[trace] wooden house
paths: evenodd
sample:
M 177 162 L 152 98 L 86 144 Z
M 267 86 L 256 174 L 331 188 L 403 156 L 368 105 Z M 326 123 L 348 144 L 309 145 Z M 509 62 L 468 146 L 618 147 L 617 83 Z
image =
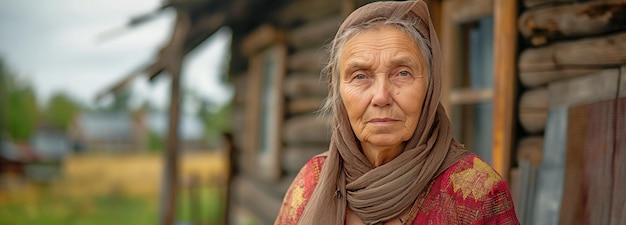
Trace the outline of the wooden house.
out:
M 592 224 L 624 224 L 626 197 L 618 191 L 626 189 L 626 121 L 626 0 L 427 0 L 439 36 L 444 56 L 444 87 L 443 102 L 452 120 L 456 138 L 491 164 L 511 185 L 519 219 L 524 224 L 577 224 L 583 221 Z M 369 2 L 360 0 L 272 1 L 169 0 L 164 7 L 175 7 L 178 12 L 176 26 L 170 43 L 160 52 L 158 60 L 141 70 L 153 78 L 165 71 L 173 76 L 171 120 L 177 121 L 180 65 L 182 57 L 219 28 L 225 26 L 232 30 L 231 58 L 229 76 L 235 87 L 233 125 L 235 172 L 230 188 L 229 213 L 230 224 L 271 224 L 280 208 L 283 195 L 300 168 L 309 158 L 326 150 L 330 136 L 328 121 L 315 114 L 327 93 L 326 85 L 320 77 L 320 71 L 327 56 L 324 47 L 333 37 L 342 20 L 354 9 Z M 175 158 L 176 146 L 170 145 L 167 158 Z M 136 74 L 132 75 L 111 90 L 117 90 Z M 170 159 L 174 169 L 176 160 Z M 170 177 L 175 181 L 175 172 Z

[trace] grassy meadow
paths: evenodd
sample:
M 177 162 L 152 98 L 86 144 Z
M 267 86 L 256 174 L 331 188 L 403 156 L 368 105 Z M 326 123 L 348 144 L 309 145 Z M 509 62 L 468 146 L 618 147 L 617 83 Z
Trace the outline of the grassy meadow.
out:
M 38 184 L 18 179 L 14 179 L 0 191 L 0 225 L 60 224 L 69 225 L 75 224 L 88 225 L 111 224 L 157 224 L 159 220 L 159 197 L 163 166 L 163 159 L 160 154 L 144 154 L 103 155 L 95 154 L 72 155 L 63 163 L 62 176 L 50 183 Z M 202 152 L 182 155 L 180 159 L 180 189 L 176 221 L 186 224 L 193 221 L 202 224 L 219 224 L 223 210 L 223 182 L 218 182 L 224 177 L 226 164 L 222 155 L 218 152 Z M 191 177 L 196 177 L 198 185 L 194 189 L 190 189 Z

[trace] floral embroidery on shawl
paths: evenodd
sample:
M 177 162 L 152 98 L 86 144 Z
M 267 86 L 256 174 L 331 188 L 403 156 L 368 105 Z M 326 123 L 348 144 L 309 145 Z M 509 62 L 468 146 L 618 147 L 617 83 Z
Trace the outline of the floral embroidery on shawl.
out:
M 300 217 L 314 190 L 318 180 L 325 157 L 319 156 L 311 158 L 300 171 L 289 188 L 284 198 L 280 212 L 274 224 L 297 224 Z

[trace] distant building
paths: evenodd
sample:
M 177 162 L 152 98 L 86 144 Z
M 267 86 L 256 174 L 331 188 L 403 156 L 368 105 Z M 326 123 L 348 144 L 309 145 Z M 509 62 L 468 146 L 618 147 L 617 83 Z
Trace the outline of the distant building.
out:
M 144 138 L 143 126 L 138 126 L 143 123 L 134 120 L 130 113 L 124 112 L 83 112 L 78 115 L 70 126 L 69 133 L 72 138 L 86 149 L 95 150 L 106 150 L 110 151 L 131 150 L 142 149 Z
M 160 139 L 164 140 L 167 133 L 167 114 L 158 112 L 146 112 L 134 113 L 118 111 L 119 112 L 83 112 L 78 115 L 70 126 L 69 133 L 70 137 L 83 149 L 101 151 L 139 151 L 148 149 L 148 142 L 151 135 L 155 136 Z M 201 149 L 206 148 L 206 144 L 204 140 L 204 128 L 200 120 L 194 116 L 188 115 L 183 115 L 181 119 L 180 132 L 182 142 L 185 149 Z

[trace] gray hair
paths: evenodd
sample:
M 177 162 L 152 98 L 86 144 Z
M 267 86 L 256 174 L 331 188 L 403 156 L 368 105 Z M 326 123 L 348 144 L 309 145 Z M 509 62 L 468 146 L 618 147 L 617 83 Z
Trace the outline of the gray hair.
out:
M 416 21 L 417 19 L 408 18 L 388 19 L 376 18 L 358 25 L 346 28 L 343 33 L 337 35 L 330 44 L 329 52 L 330 51 L 329 61 L 321 73 L 326 75 L 329 82 L 329 93 L 324 104 L 320 110 L 323 116 L 329 116 L 336 113 L 334 109 L 341 101 L 339 89 L 340 72 L 339 67 L 339 62 L 342 50 L 346 42 L 353 37 L 371 28 L 383 25 L 390 25 L 404 32 L 412 39 L 419 49 L 424 59 L 426 59 L 428 64 L 427 69 L 429 83 L 430 81 L 432 70 L 432 55 L 430 43 L 416 28 L 416 24 L 423 21 Z

